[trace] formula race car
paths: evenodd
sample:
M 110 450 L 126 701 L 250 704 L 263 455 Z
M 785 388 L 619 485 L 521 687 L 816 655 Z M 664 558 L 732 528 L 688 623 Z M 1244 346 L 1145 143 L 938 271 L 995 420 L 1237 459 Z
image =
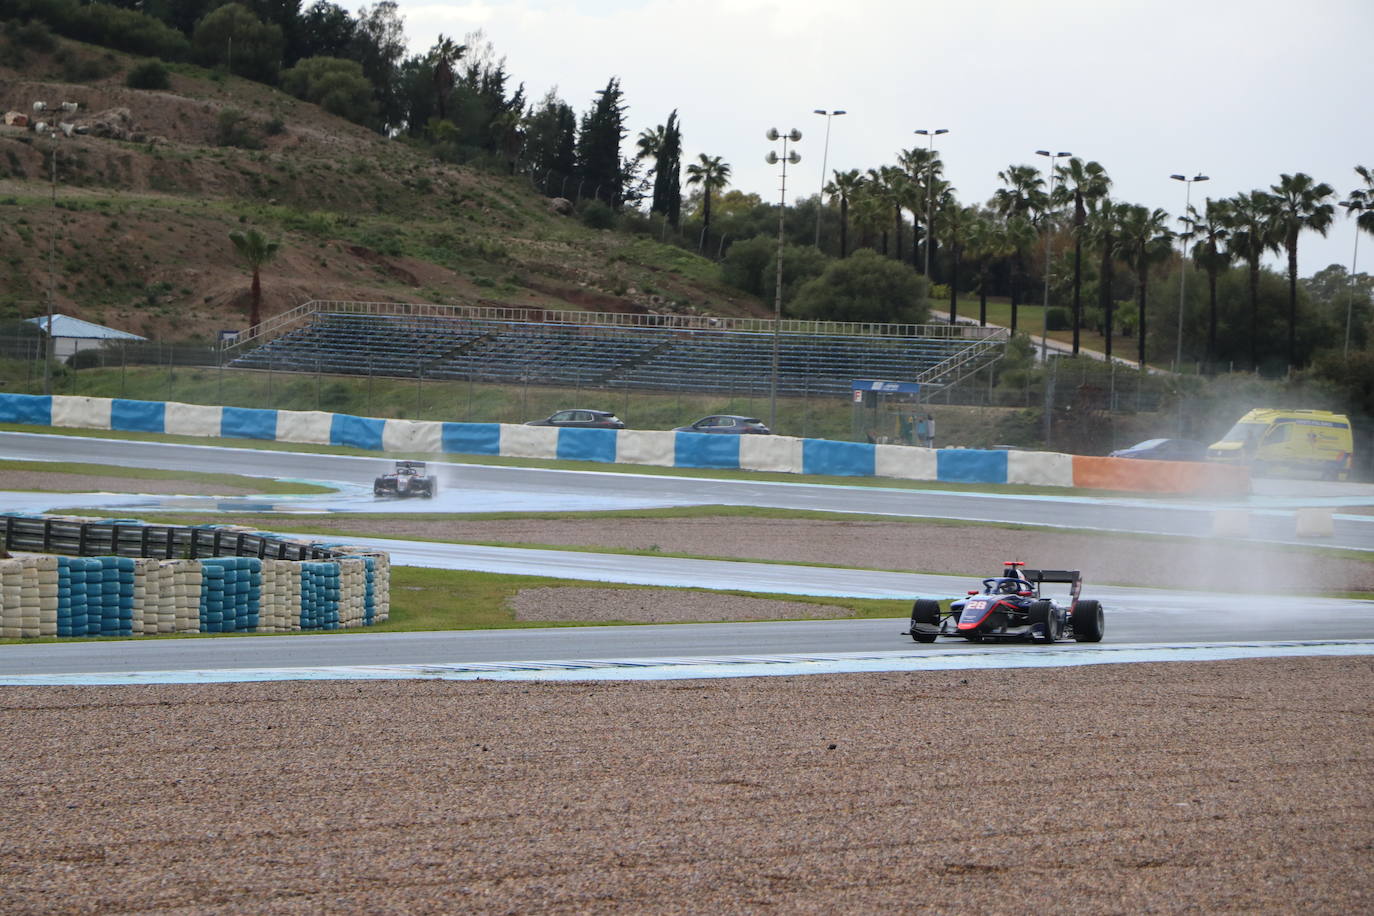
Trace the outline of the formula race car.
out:
M 1007 639 L 1027 639 L 1046 644 L 1070 638 L 1080 642 L 1101 642 L 1104 631 L 1104 617 L 1099 601 L 1080 598 L 1082 576 L 1078 570 L 1023 570 L 1024 562 L 1005 562 L 1001 575 L 983 579 L 981 590 L 970 590 L 965 597 L 951 602 L 949 611 L 944 612 L 936 599 L 917 599 L 913 605 L 910 630 L 903 633 L 919 643 L 934 643 L 939 636 L 961 637 L 971 642 Z M 1043 583 L 1062 583 L 1070 585 L 1068 605 L 1062 605 L 1040 594 Z
M 403 497 L 418 496 L 432 499 L 437 489 L 437 484 L 433 478 L 427 475 L 424 461 L 396 461 L 394 471 L 376 478 L 374 482 L 374 496 L 388 496 Z

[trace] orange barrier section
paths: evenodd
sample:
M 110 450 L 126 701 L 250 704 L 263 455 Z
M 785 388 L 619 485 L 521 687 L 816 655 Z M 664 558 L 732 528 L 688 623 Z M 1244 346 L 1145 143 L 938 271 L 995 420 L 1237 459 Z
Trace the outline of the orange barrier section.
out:
M 1123 458 L 1077 456 L 1073 457 L 1073 487 L 1125 491 L 1218 496 L 1244 496 L 1250 492 L 1249 469 L 1237 466 L 1192 462 L 1157 461 Z

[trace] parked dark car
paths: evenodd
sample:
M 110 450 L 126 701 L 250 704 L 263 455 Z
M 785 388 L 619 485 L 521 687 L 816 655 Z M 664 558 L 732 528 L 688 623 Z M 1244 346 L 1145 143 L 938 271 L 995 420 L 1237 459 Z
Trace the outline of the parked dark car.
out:
M 729 415 L 711 415 L 703 418 L 690 425 L 675 428 L 674 432 L 689 432 L 715 434 L 771 434 L 771 430 L 758 418 Z
M 614 414 L 608 411 L 585 409 L 568 409 L 558 411 L 546 418 L 527 422 L 526 425 L 583 428 L 624 429 L 626 424 Z
M 1195 440 L 1159 438 L 1142 441 L 1128 448 L 1111 451 L 1110 457 L 1179 461 L 1204 461 L 1207 447 L 1204 443 Z

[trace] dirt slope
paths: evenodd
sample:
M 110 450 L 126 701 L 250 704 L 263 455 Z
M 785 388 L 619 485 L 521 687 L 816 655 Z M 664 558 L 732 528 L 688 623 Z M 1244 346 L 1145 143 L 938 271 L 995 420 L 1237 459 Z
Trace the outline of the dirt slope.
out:
M 58 311 L 154 337 L 181 339 L 245 325 L 248 309 L 248 276 L 226 238 L 230 230 L 253 227 L 283 241 L 282 254 L 263 271 L 264 313 L 267 317 L 312 298 L 433 302 L 608 311 L 700 312 L 730 315 L 766 312 L 762 304 L 719 283 L 710 262 L 644 238 L 587 230 L 573 218 L 555 215 L 525 176 L 501 176 L 432 160 L 424 149 L 403 141 L 391 141 L 261 84 L 184 68 L 173 74 L 170 91 L 130 90 L 122 83 L 130 58 L 63 41 L 64 46 L 101 59 L 109 75 L 80 84 L 62 82 L 53 55 L 28 55 L 22 72 L 0 54 L 0 110 L 30 111 L 33 101 L 75 101 L 81 108 L 70 120 L 91 132 L 52 140 L 21 129 L 0 127 L 0 250 L 6 251 L 10 281 L 0 295 L 0 318 L 37 315 L 49 289 L 49 254 L 53 255 Z M 225 146 L 221 118 L 237 111 L 246 144 Z M 57 148 L 57 210 L 53 210 L 52 156 Z

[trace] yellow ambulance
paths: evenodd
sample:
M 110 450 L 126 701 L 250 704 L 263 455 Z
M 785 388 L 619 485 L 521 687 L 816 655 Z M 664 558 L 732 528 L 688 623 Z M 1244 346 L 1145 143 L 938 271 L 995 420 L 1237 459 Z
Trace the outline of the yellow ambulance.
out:
M 1318 473 L 1324 479 L 1345 480 L 1352 466 L 1353 442 L 1350 424 L 1346 416 L 1322 410 L 1260 408 L 1249 411 L 1221 440 L 1211 444 L 1206 452 L 1208 460 L 1247 464 L 1256 476 Z

